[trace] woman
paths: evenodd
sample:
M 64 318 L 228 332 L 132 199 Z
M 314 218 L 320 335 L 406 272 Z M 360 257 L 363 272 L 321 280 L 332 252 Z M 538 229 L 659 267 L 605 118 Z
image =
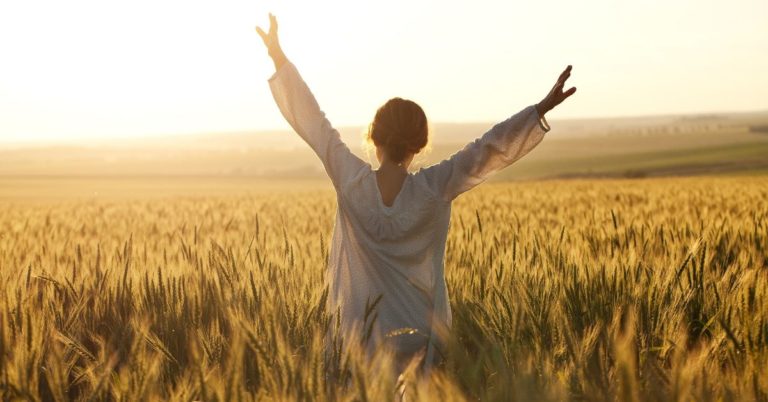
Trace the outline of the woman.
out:
M 445 281 L 443 260 L 450 217 L 451 203 L 457 196 L 481 183 L 492 174 L 522 157 L 538 144 L 549 129 L 543 115 L 575 92 L 575 87 L 563 93 L 563 86 L 571 71 L 571 66 L 565 69 L 548 95 L 540 103 L 528 107 L 502 122 L 455 154 L 438 164 L 409 173 L 408 168 L 413 158 L 427 143 L 427 120 L 421 108 L 413 102 L 397 98 L 391 99 L 378 110 L 367 134 L 375 146 L 380 167 L 376 170 L 351 153 L 324 115 L 312 94 L 292 63 L 286 57 L 279 44 L 276 18 L 270 14 L 269 33 L 256 27 L 277 70 L 269 81 L 275 101 L 286 120 L 319 156 L 335 188 L 337 196 L 337 210 L 327 277 L 329 287 L 328 312 L 339 314 L 340 325 L 347 342 L 351 339 L 365 341 L 368 354 L 387 344 L 395 354 L 397 370 L 402 370 L 413 358 L 420 358 L 427 369 L 439 358 L 451 325 L 451 314 Z

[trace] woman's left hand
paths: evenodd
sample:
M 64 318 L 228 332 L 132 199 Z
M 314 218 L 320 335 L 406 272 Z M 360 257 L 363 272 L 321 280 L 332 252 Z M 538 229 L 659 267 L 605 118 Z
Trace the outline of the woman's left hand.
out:
M 535 106 L 541 117 L 549 111 L 561 103 L 576 92 L 576 88 L 572 87 L 564 92 L 563 90 L 565 82 L 570 76 L 572 67 L 570 64 L 561 74 L 554 86 L 544 99 Z

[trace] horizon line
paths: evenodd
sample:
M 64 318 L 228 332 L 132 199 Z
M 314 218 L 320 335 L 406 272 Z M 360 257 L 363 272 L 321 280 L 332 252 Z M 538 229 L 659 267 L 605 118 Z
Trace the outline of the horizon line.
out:
M 290 126 L 280 128 L 246 128 L 239 130 L 227 130 L 219 131 L 215 130 L 154 133 L 135 135 L 121 135 L 110 137 L 107 133 L 106 137 L 92 136 L 78 136 L 68 139 L 48 139 L 14 140 L 6 141 L 0 138 L 0 147 L 27 146 L 43 145 L 50 146 L 70 145 L 79 144 L 83 141 L 135 140 L 175 137 L 186 137 L 216 134 L 225 135 L 262 133 L 263 132 L 291 132 Z M 681 117 L 688 116 L 702 116 L 723 117 L 731 115 L 768 114 L 768 108 L 747 110 L 729 111 L 709 111 L 703 112 L 646 114 L 630 115 L 553 118 L 547 120 L 555 122 L 564 122 L 585 121 L 643 119 Z M 472 121 L 441 121 L 431 122 L 430 126 L 441 125 L 456 125 L 493 124 L 495 121 L 486 121 L 474 120 Z M 340 125 L 335 128 L 340 131 L 364 128 L 365 124 Z

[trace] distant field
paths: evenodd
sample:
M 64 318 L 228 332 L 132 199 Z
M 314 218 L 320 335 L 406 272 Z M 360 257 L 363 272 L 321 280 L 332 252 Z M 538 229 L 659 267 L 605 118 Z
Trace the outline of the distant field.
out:
M 276 192 L 285 194 L 293 192 L 303 192 L 317 190 L 326 191 L 332 188 L 330 181 L 318 179 L 307 180 L 303 179 L 268 180 L 248 177 L 190 176 L 68 176 L 63 177 L 51 176 L 39 176 L 7 177 L 0 176 L 0 201 L 47 202 L 60 202 L 89 200 L 93 201 L 170 198 L 179 197 L 199 198 L 214 196 L 241 196 L 265 194 Z
M 706 175 L 717 174 L 761 174 L 768 173 L 768 141 L 761 141 L 708 146 L 651 151 L 647 150 L 622 153 L 608 153 L 593 155 L 584 155 L 577 152 L 569 153 L 564 151 L 555 157 L 548 154 L 544 157 L 524 159 L 498 176 L 496 180 L 529 178 L 574 177 L 632 177 Z
M 552 121 L 552 130 L 540 145 L 522 160 L 494 179 L 506 180 L 575 177 L 629 177 L 716 174 L 755 174 L 768 171 L 768 113 L 713 115 Z M 324 179 L 324 173 L 318 160 L 296 134 L 288 131 L 255 133 L 213 134 L 47 146 L 0 146 L 0 176 L 7 178 L 37 176 L 81 177 L 85 176 L 120 177 L 156 176 L 167 177 L 218 177 L 225 183 L 240 180 Z M 490 128 L 492 124 L 438 124 L 433 127 L 432 151 L 416 159 L 416 165 L 427 166 L 447 157 Z M 373 162 L 373 154 L 368 155 L 360 148 L 362 128 L 342 128 L 342 136 L 352 149 L 365 160 Z

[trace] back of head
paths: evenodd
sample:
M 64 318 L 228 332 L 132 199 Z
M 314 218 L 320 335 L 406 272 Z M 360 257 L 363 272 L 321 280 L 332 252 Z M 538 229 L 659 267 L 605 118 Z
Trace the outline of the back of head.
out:
M 392 98 L 377 110 L 375 117 L 369 128 L 368 139 L 373 142 L 375 146 L 383 148 L 388 158 L 397 163 L 403 162 L 409 155 L 419 153 L 428 143 L 428 126 L 425 113 L 419 105 L 412 101 L 400 98 Z

